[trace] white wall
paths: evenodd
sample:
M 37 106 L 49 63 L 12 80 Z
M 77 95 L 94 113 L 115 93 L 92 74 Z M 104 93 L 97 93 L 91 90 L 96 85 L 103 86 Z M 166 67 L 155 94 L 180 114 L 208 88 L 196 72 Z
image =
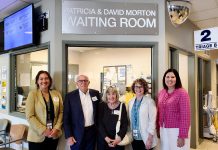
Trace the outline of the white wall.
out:
M 179 54 L 179 71 L 182 84 L 183 88 L 187 89 L 185 90 L 188 91 L 188 56 L 183 54 Z
M 79 74 L 84 74 L 89 76 L 91 83 L 90 82 L 90 87 L 95 89 L 100 90 L 100 73 L 103 72 L 103 67 L 106 66 L 128 65 L 131 65 L 132 70 L 132 74 L 130 78 L 133 79 L 128 83 L 127 87 L 131 85 L 134 79 L 144 76 L 143 77 L 151 76 L 151 49 L 149 48 L 97 48 L 99 49 L 82 52 L 69 51 L 69 62 L 73 64 L 79 64 Z M 126 75 L 129 76 L 129 74 Z

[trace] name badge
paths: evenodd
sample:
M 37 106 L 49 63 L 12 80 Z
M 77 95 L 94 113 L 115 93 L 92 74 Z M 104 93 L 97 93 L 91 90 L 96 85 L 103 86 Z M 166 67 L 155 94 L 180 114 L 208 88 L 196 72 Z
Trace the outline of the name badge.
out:
M 133 137 L 136 139 L 138 139 L 139 133 L 138 135 L 139 131 L 135 129 L 133 131 Z
M 47 129 L 52 129 L 52 122 L 48 122 L 47 125 Z
M 98 100 L 96 96 L 95 96 L 91 98 L 93 102 L 94 101 L 97 101 Z
M 119 115 L 120 110 L 119 112 L 119 110 L 114 110 L 113 113 L 115 115 Z
M 53 98 L 54 102 L 59 102 L 59 98 L 57 97 L 55 97 Z

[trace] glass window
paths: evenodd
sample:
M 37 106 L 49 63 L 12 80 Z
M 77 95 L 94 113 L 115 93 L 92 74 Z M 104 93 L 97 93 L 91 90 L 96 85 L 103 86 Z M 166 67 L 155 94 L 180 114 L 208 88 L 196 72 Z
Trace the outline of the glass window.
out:
M 91 47 L 69 47 L 68 50 L 68 92 L 69 92 L 77 88 L 75 80 L 78 74 L 84 74 L 88 76 L 90 80 L 90 87 L 98 90 L 103 93 L 107 86 L 116 86 L 120 92 L 121 98 L 127 92 L 128 92 L 133 82 L 137 78 L 144 78 L 148 82 L 150 87 L 151 83 L 151 70 L 152 65 L 151 61 L 152 55 L 152 48 L 113 48 Z
M 21 112 L 25 112 L 25 102 L 28 95 L 29 91 L 36 88 L 35 83 L 35 79 L 36 75 L 40 70 L 44 70 L 48 71 L 48 50 L 46 49 L 47 50 L 42 50 L 28 53 L 16 55 L 16 61 L 15 74 L 16 79 L 15 86 L 15 94 L 16 102 L 16 111 Z

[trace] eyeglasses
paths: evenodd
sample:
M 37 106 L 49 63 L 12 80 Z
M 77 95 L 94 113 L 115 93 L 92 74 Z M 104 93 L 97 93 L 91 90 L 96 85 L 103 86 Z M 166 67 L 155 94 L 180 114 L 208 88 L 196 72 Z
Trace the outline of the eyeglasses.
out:
M 88 83 L 90 81 L 88 80 L 79 80 L 76 82 L 81 83 Z
M 134 86 L 135 89 L 139 89 L 144 87 L 143 86 Z

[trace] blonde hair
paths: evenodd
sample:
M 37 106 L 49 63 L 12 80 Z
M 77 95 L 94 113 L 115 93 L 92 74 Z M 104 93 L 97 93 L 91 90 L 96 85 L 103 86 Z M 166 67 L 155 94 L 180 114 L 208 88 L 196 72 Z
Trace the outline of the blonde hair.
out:
M 109 86 L 104 93 L 103 97 L 102 98 L 103 102 L 107 103 L 108 102 L 107 95 L 107 94 L 111 93 L 115 93 L 116 94 L 116 98 L 118 102 L 119 100 L 119 95 L 118 91 L 116 87 Z

